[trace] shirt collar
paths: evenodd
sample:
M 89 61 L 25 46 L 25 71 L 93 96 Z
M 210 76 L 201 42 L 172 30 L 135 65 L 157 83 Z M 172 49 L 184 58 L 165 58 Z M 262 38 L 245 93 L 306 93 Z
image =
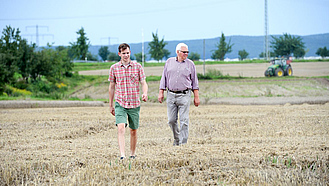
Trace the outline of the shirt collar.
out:
M 124 66 L 124 65 L 120 59 L 120 66 Z M 127 65 L 127 66 L 131 66 L 132 65 L 130 60 L 128 64 Z
M 178 59 L 178 57 L 176 57 L 176 61 L 179 62 Z M 184 60 L 181 62 L 185 62 L 185 60 Z

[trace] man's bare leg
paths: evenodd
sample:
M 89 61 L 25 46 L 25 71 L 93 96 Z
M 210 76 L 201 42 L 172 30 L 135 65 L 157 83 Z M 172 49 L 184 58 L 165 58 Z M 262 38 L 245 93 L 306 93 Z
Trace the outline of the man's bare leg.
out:
M 125 131 L 125 123 L 121 123 L 117 125 L 118 129 L 118 140 L 120 155 L 121 157 L 125 157 L 125 135 L 124 137 Z
M 131 156 L 135 157 L 135 153 L 137 141 L 137 129 L 130 129 L 130 146 Z

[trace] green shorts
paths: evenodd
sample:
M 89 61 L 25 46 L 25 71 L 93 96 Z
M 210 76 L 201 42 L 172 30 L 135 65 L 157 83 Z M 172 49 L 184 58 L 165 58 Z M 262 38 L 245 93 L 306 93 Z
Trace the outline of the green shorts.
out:
M 134 108 L 126 108 L 122 107 L 119 103 L 115 102 L 115 111 L 116 125 L 121 123 L 125 123 L 125 127 L 127 127 L 127 119 L 128 117 L 129 127 L 129 128 L 134 129 L 138 129 L 139 125 L 139 119 L 140 107 Z

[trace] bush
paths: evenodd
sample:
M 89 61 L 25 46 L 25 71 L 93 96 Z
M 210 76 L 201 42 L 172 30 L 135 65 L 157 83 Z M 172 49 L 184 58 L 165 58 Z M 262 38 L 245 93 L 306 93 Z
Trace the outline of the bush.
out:
M 221 79 L 219 78 L 224 77 L 221 71 L 214 69 L 208 69 L 206 73 L 205 74 L 205 75 L 198 73 L 197 75 L 199 80 L 200 79 Z
M 31 96 L 32 94 L 33 93 L 29 91 L 24 89 L 20 89 L 7 85 L 5 89 L 5 93 L 10 96 L 17 97 L 22 96 L 26 97 L 24 96 Z
M 57 90 L 60 90 L 58 91 L 62 93 L 68 90 L 68 88 L 66 84 L 62 83 L 57 83 L 55 84 L 57 88 Z
M 43 81 L 37 81 L 33 83 L 32 84 L 29 88 L 30 90 L 31 91 L 35 93 L 39 92 L 50 93 L 52 90 L 52 85 L 51 87 L 50 83 Z
M 48 97 L 53 99 L 56 100 L 63 99 L 65 97 L 63 93 L 56 92 L 52 92 Z
M 28 87 L 28 85 L 25 80 L 21 79 L 23 80 L 19 80 L 15 83 L 14 87 L 18 88 L 19 89 L 27 89 Z
M 74 74 L 71 72 L 65 72 L 65 76 L 68 77 L 73 77 Z

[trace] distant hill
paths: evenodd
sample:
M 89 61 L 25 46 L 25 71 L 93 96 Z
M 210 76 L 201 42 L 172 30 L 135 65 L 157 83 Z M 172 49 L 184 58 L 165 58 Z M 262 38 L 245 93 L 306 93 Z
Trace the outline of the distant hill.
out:
M 229 58 L 231 59 L 238 58 L 238 51 L 245 49 L 249 54 L 248 58 L 258 58 L 260 53 L 264 51 L 264 36 L 225 36 L 227 43 L 231 38 L 231 44 L 234 44 L 232 48 L 232 52 L 226 55 L 225 58 Z M 329 32 L 324 34 L 318 34 L 314 35 L 300 36 L 305 44 L 307 52 L 305 57 L 318 56 L 315 54 L 318 48 L 323 48 L 325 45 L 329 49 Z M 198 39 L 196 40 L 185 40 L 165 41 L 168 43 L 165 48 L 170 51 L 170 56 L 175 56 L 175 48 L 178 43 L 182 42 L 186 43 L 189 47 L 189 51 L 194 52 L 200 54 L 202 60 L 203 58 L 203 39 Z M 216 50 L 216 46 L 219 42 L 220 37 L 215 37 L 217 38 L 205 39 L 205 59 L 211 59 L 211 56 L 214 50 Z M 132 55 L 136 53 L 142 52 L 142 43 L 127 43 L 131 45 Z M 95 46 L 90 46 L 89 51 L 94 55 L 98 55 L 98 51 L 101 46 L 99 45 L 93 45 Z M 146 60 L 150 60 L 148 53 L 148 42 L 144 42 L 144 52 L 148 55 Z M 110 45 L 109 50 L 113 52 L 117 53 L 117 49 L 118 45 Z M 275 35 L 275 37 L 279 37 L 281 35 Z M 269 37 L 270 42 L 273 38 Z

